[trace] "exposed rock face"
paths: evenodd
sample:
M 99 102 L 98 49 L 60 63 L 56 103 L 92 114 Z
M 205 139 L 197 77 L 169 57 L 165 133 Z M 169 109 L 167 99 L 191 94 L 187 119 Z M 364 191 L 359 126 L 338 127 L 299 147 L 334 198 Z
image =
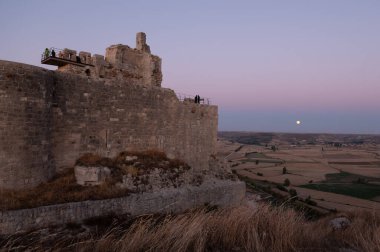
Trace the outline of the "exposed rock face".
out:
M 111 174 L 111 170 L 107 167 L 93 167 L 79 166 L 75 166 L 74 170 L 76 179 L 78 184 L 82 185 L 87 186 L 99 185 L 105 182 L 107 178 L 109 178 Z
M 104 182 L 108 179 L 108 186 L 115 186 L 124 189 L 128 189 L 128 191 L 133 193 L 154 192 L 170 188 L 178 188 L 185 185 L 198 186 L 202 184 L 205 180 L 225 179 L 230 180 L 237 180 L 236 176 L 234 175 L 220 163 L 215 158 L 210 164 L 210 170 L 200 170 L 194 169 L 182 161 L 168 158 L 165 153 L 151 150 L 143 152 L 122 152 L 113 158 L 101 157 L 98 155 L 88 153 L 79 158 L 75 167 L 75 176 L 78 184 L 83 185 L 98 185 Z M 219 169 L 216 169 L 218 165 Z

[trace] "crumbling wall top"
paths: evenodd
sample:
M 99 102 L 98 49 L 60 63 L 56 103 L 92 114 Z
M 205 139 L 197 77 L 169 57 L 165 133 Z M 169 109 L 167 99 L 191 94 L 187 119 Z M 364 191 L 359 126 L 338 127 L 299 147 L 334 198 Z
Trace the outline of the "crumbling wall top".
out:
M 147 46 L 146 39 L 146 34 L 142 32 L 140 32 L 136 34 L 136 49 L 142 51 L 150 53 L 150 48 L 148 44 Z
M 161 60 L 158 56 L 152 55 L 149 46 L 146 42 L 146 34 L 142 32 L 136 33 L 136 48 L 132 48 L 127 45 L 120 44 L 112 45 L 106 49 L 106 56 L 100 55 L 93 55 L 91 58 L 91 54 L 87 52 L 80 52 L 78 57 L 76 51 L 67 49 L 63 50 L 63 58 L 78 63 L 84 63 L 82 64 L 70 64 L 59 66 L 58 71 L 68 72 L 98 78 L 102 78 L 123 81 L 133 84 L 137 84 L 147 86 L 161 86 L 162 79 Z

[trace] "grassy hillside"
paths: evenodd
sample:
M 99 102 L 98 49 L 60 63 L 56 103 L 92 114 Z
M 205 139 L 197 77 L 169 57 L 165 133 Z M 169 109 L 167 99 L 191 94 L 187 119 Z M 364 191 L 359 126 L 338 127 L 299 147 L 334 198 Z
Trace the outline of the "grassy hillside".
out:
M 98 219 L 96 227 L 92 232 L 88 232 L 89 226 L 94 225 L 94 221 L 86 223 L 86 228 L 72 224 L 67 227 L 73 231 L 68 233 L 62 229 L 38 231 L 31 233 L 0 239 L 0 247 L 7 249 L 16 248 L 20 250 L 29 249 L 33 251 L 43 251 L 47 249 L 70 251 L 277 251 L 339 251 L 343 248 L 349 248 L 355 251 L 379 251 L 380 245 L 380 215 L 368 212 L 354 212 L 343 215 L 351 221 L 351 225 L 335 231 L 329 223 L 335 216 L 328 216 L 316 221 L 307 221 L 298 213 L 290 209 L 271 207 L 267 205 L 262 205 L 255 209 L 244 206 L 231 209 L 200 209 L 177 215 L 155 216 L 144 216 L 131 220 L 121 220 L 116 217 L 112 218 Z M 47 231 L 50 236 L 45 236 Z

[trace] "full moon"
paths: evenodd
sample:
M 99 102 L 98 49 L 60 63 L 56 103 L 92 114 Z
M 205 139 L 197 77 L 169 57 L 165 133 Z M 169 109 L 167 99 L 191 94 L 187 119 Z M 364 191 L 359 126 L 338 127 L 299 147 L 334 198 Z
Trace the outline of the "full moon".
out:
M 301 123 L 301 121 L 297 120 L 296 123 L 298 125 L 302 124 Z

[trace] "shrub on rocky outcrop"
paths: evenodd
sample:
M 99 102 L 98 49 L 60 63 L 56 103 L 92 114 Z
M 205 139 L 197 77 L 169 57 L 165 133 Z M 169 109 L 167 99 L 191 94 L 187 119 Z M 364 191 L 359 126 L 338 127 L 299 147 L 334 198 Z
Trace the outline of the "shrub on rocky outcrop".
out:
M 126 196 L 128 193 L 158 190 L 162 188 L 177 187 L 185 184 L 198 185 L 203 182 L 203 177 L 198 174 L 186 173 L 190 168 L 187 164 L 182 161 L 175 159 L 169 159 L 165 153 L 153 150 L 139 152 L 135 151 L 131 152 L 122 152 L 114 158 L 102 157 L 96 154 L 88 153 L 81 156 L 76 162 L 76 168 L 80 167 L 83 175 L 83 170 L 88 168 L 93 180 L 99 179 L 94 183 L 87 183 L 89 186 L 81 186 L 86 185 L 86 181 L 86 177 L 82 177 L 78 185 L 78 173 L 72 168 L 68 169 L 62 173 L 57 174 L 51 181 L 41 184 L 33 189 L 13 190 L 4 190 L 0 191 L 0 210 L 4 210 L 37 207 L 37 206 L 71 202 L 89 200 L 94 200 Z

